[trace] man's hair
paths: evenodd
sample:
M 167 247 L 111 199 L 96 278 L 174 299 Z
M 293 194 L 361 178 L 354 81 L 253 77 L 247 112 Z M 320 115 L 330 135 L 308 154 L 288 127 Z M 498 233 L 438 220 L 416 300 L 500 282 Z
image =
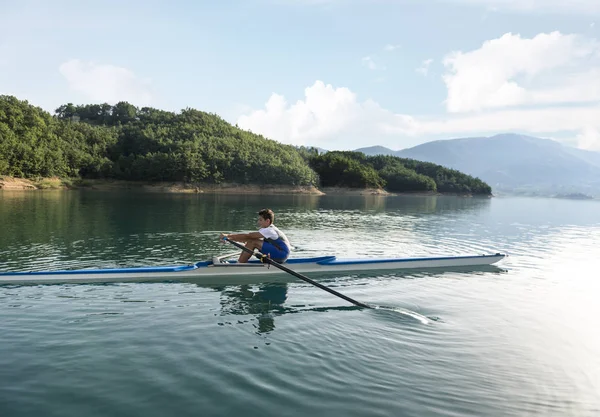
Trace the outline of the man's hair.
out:
M 260 216 L 266 220 L 270 220 L 271 224 L 273 224 L 274 220 L 274 212 L 270 209 L 263 209 L 258 212 L 259 217 Z

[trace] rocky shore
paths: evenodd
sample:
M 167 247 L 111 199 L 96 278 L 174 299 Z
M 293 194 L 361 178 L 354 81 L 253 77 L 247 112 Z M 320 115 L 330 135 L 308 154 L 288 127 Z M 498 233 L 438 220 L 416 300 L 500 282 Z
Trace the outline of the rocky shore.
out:
M 55 178 L 42 178 L 37 180 L 0 176 L 0 190 L 14 191 L 88 189 L 105 191 L 131 189 L 150 192 L 173 193 L 201 193 L 234 194 L 240 195 L 247 194 L 257 195 L 296 194 L 319 195 L 355 195 L 360 196 L 374 195 L 381 196 L 404 195 L 432 196 L 444 194 L 436 192 L 420 192 L 392 193 L 385 190 L 372 188 L 358 189 L 338 187 L 324 187 L 320 189 L 313 186 L 256 185 L 248 185 L 228 183 L 217 184 L 171 182 L 154 182 L 111 180 L 78 180 Z M 467 197 L 471 195 L 461 195 Z
M 178 193 L 212 193 L 235 194 L 313 194 L 320 195 L 324 193 L 314 186 L 252 185 L 232 184 L 228 183 L 220 184 L 187 183 L 179 182 L 155 182 L 108 180 L 68 180 L 57 178 L 46 178 L 34 180 L 2 176 L 0 180 L 0 190 L 24 191 L 43 190 L 93 189 L 106 191 L 110 190 L 133 189 L 151 192 Z

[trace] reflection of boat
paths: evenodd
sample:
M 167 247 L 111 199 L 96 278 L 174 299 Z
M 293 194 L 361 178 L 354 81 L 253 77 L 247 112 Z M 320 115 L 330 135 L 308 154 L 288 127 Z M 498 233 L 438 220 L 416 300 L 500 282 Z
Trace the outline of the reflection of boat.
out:
M 86 283 L 164 281 L 175 280 L 191 280 L 201 283 L 257 283 L 271 281 L 266 277 L 283 275 L 284 280 L 279 277 L 276 281 L 296 281 L 295 277 L 276 267 L 253 259 L 243 264 L 225 260 L 240 253 L 236 252 L 193 264 L 172 266 L 66 270 L 52 271 L 8 272 L 0 273 L 0 284 Z M 391 272 L 417 269 L 475 267 L 493 264 L 504 258 L 505 254 L 497 253 L 485 255 L 396 258 L 379 258 L 339 259 L 334 256 L 325 256 L 301 258 L 291 258 L 283 265 L 301 274 L 313 274 L 386 271 Z
M 256 323 L 252 323 L 256 330 L 256 334 L 263 334 L 271 332 L 275 329 L 275 317 L 290 312 L 294 312 L 296 308 L 289 306 L 284 306 L 287 298 L 287 284 L 283 283 L 269 283 L 267 284 L 252 285 L 246 284 L 235 286 L 226 286 L 220 290 L 220 301 L 221 307 L 220 316 L 226 317 L 240 315 L 245 316 L 250 315 L 254 316 Z M 230 324 L 233 322 L 224 320 L 219 325 Z

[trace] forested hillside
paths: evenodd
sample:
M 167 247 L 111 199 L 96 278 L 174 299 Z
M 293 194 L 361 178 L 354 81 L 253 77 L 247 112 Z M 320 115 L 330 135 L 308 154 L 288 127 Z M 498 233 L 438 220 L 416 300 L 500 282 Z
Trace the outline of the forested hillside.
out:
M 177 113 L 146 107 L 138 108 L 128 103 L 76 105 L 68 104 L 58 107 L 54 115 L 12 96 L 0 96 L 0 175 L 24 178 L 51 177 L 94 179 L 114 179 L 140 181 L 167 181 L 269 185 L 306 185 L 360 188 L 384 188 L 391 192 L 430 191 L 481 194 L 489 195 L 492 191 L 488 185 L 479 180 L 456 171 L 433 164 L 389 156 L 367 156 L 359 152 L 333 152 L 321 153 L 316 149 L 285 145 L 233 126 L 216 115 L 192 109 L 186 109 Z
M 311 165 L 320 176 L 322 186 L 357 187 L 385 187 L 388 191 L 397 192 L 435 191 L 446 193 L 464 193 L 490 195 L 492 190 L 489 185 L 477 178 L 431 163 L 385 155 L 368 156 L 361 152 L 349 151 L 334 151 L 319 155 L 315 154 L 309 159 Z
M 235 127 L 215 115 L 187 108 L 178 114 L 146 107 L 139 109 L 127 103 L 82 106 L 64 105 L 57 109 L 55 116 L 13 97 L 1 96 L 0 104 L 0 174 L 22 177 L 48 176 L 157 181 L 234 182 L 243 184 L 258 183 L 301 185 L 317 184 L 317 176 L 293 146 L 283 145 Z

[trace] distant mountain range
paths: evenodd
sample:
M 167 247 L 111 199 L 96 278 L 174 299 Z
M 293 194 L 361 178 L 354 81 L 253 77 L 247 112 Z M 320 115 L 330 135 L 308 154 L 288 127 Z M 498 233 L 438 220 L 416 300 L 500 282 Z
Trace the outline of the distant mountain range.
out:
M 578 193 L 600 196 L 600 152 L 587 151 L 566 146 L 552 140 L 514 134 L 501 134 L 491 137 L 476 137 L 433 141 L 398 151 L 380 146 L 355 149 L 368 155 L 384 154 L 430 162 L 458 170 L 481 179 L 490 184 L 495 192 L 499 191 L 546 195 Z

